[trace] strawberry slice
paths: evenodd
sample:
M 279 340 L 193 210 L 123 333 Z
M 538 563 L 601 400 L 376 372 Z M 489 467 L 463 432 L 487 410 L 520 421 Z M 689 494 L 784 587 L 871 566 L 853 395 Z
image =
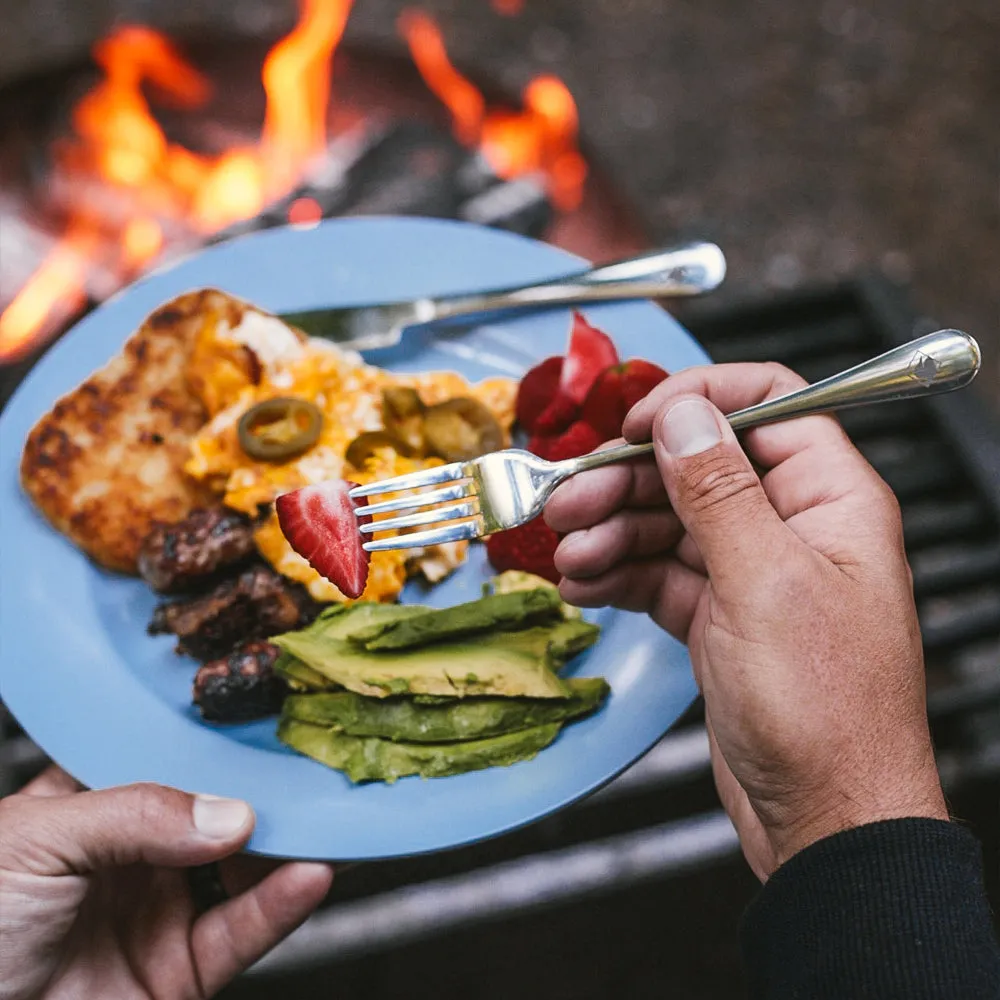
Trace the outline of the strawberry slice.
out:
M 581 411 L 581 419 L 591 425 L 604 441 L 620 436 L 623 422 L 630 409 L 668 376 L 667 372 L 653 363 L 640 359 L 632 359 L 627 362 L 610 367 L 597 378 L 588 394 Z
M 549 403 L 535 422 L 533 434 L 537 436 L 552 437 L 560 434 L 567 430 L 578 417 L 580 409 L 578 404 L 557 390 Z
M 559 537 L 546 523 L 542 517 L 538 517 L 518 527 L 491 535 L 486 542 L 487 552 L 490 563 L 497 571 L 518 570 L 535 574 L 555 583 L 559 583 L 560 575 L 554 567 L 554 554 L 559 542 Z
M 539 457 L 552 461 L 578 457 L 589 453 L 602 444 L 605 439 L 591 425 L 579 419 L 560 435 L 553 437 L 534 436 L 528 441 L 527 449 Z
M 549 405 L 557 392 L 564 359 L 560 356 L 553 356 L 544 360 L 529 370 L 522 378 L 519 385 L 516 407 L 516 414 L 519 425 L 529 434 L 536 434 L 536 422 Z
M 560 376 L 559 387 L 560 393 L 570 399 L 578 406 L 582 405 L 595 381 L 604 370 L 619 363 L 619 358 L 614 343 L 608 335 L 589 324 L 579 312 L 574 311 L 568 350 Z
M 352 599 L 360 597 L 366 586 L 370 554 L 363 549 L 363 537 L 358 527 L 371 519 L 356 516 L 355 508 L 366 504 L 367 500 L 354 501 L 348 491 L 358 484 L 344 480 L 330 480 L 322 483 L 305 487 L 279 496 L 274 502 L 281 531 L 293 549 L 310 563 L 314 569 L 331 582 L 347 597 Z

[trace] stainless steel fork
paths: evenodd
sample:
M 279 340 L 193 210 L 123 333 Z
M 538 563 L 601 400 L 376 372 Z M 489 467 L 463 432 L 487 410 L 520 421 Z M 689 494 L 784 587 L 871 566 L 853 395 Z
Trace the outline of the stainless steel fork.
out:
M 568 477 L 593 468 L 651 454 L 652 443 L 616 446 L 576 458 L 551 463 L 521 449 L 510 449 L 354 488 L 350 495 L 356 499 L 386 493 L 403 493 L 395 498 L 358 507 L 358 517 L 400 515 L 362 523 L 359 530 L 366 534 L 406 529 L 403 534 L 366 541 L 363 548 L 370 551 L 426 546 L 476 538 L 515 527 L 537 516 L 557 485 Z M 838 374 L 801 389 L 729 414 L 727 419 L 736 432 L 774 421 L 867 404 L 901 400 L 955 390 L 972 382 L 982 362 L 979 348 L 973 337 L 956 330 L 942 330 L 921 337 Z

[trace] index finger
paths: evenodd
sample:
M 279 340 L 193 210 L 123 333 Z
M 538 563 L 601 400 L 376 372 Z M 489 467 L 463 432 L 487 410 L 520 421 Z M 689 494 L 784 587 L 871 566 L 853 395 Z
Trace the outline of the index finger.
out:
M 737 363 L 694 367 L 670 376 L 631 409 L 623 425 L 623 434 L 626 440 L 635 443 L 651 440 L 654 416 L 673 398 L 691 394 L 704 395 L 725 415 L 807 386 L 807 382 L 790 369 L 775 363 Z M 753 429 L 742 436 L 745 449 L 753 460 L 766 468 L 772 468 L 801 451 L 817 445 L 855 452 L 860 462 L 864 461 L 836 420 L 826 415 L 787 420 Z

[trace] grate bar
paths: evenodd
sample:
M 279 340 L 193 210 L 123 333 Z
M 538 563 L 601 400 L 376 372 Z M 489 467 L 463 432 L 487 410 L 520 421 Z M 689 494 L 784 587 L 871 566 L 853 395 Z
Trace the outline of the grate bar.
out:
M 529 856 L 456 876 L 410 886 L 349 903 L 335 905 L 314 915 L 296 932 L 250 970 L 250 975 L 279 975 L 437 935 L 456 927 L 462 928 L 599 893 L 624 889 L 636 883 L 695 869 L 736 854 L 739 846 L 735 830 L 722 810 L 568 848 Z
M 973 542 L 945 545 L 926 549 L 913 555 L 910 560 L 915 593 L 920 597 L 938 594 L 1000 579 L 1000 540 L 985 544 Z
M 955 498 L 917 498 L 903 504 L 902 509 L 905 542 L 909 552 L 931 544 L 955 538 L 972 537 L 987 530 L 989 525 L 988 511 L 977 498 L 964 496 Z
M 944 596 L 932 597 L 918 603 L 924 647 L 929 651 L 951 648 L 1000 635 L 1000 587 L 989 586 L 971 590 L 962 591 Z

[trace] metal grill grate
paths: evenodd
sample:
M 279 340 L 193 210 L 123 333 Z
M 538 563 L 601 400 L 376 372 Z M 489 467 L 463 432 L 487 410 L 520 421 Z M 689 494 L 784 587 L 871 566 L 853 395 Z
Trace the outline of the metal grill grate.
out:
M 713 863 L 737 850 L 735 835 L 720 811 L 710 780 L 707 741 L 697 706 L 650 754 L 596 796 L 562 814 L 495 841 L 436 856 L 360 866 L 342 874 L 334 901 L 253 971 L 259 976 L 286 973 L 483 921 Z M 939 399 L 845 413 L 843 425 L 899 496 L 926 651 L 930 714 L 945 786 L 1000 772 L 1000 473 L 1000 427 L 972 393 L 961 393 Z M 832 289 L 784 295 L 765 302 L 713 312 L 699 306 L 684 313 L 683 320 L 717 361 L 770 360 L 783 362 L 814 381 L 924 331 L 883 281 L 863 278 Z M 41 765 L 42 757 L 6 714 L 0 717 L 0 794 L 7 794 Z

